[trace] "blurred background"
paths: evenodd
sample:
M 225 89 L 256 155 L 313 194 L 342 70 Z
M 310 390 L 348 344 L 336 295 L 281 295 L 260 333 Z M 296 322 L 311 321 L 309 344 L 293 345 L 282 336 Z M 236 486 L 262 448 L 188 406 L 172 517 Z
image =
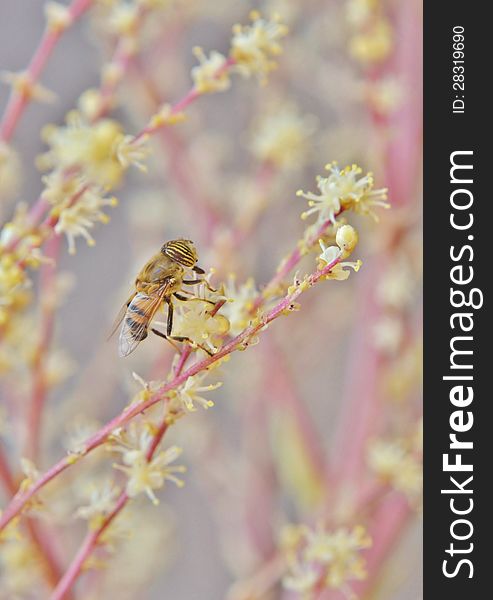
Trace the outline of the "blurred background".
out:
M 184 236 L 195 241 L 201 266 L 217 270 L 216 284 L 234 273 L 239 287 L 252 277 L 258 290 L 270 280 L 278 265 L 303 236 L 307 223 L 299 219 L 307 204 L 295 191 L 316 189 L 315 176 L 324 174 L 324 164 L 336 160 L 341 167 L 355 163 L 374 174 L 376 188 L 387 187 L 391 210 L 377 210 L 379 221 L 359 215 L 350 218 L 361 239 L 354 256 L 363 260 L 363 268 L 344 282 L 324 282 L 302 296 L 300 312 L 272 324 L 255 347 L 235 355 L 213 375 L 223 387 L 207 394 L 216 405 L 208 411 L 199 409 L 171 429 L 167 442 L 184 448 L 181 463 L 187 465 L 184 490 L 167 484 L 156 507 L 143 495 L 135 498 L 109 544 L 94 557 L 94 568 L 83 574 L 76 589 L 84 599 L 109 597 L 189 600 L 303 598 L 303 594 L 285 589 L 269 570 L 282 550 L 282 531 L 287 523 L 314 525 L 328 514 L 332 527 L 364 524 L 374 542 L 367 560 L 368 577 L 345 590 L 328 589 L 307 598 L 345 598 L 353 592 L 362 598 L 413 600 L 421 596 L 420 452 L 410 446 L 421 433 L 421 111 L 420 2 L 399 0 L 217 1 L 157 2 L 138 33 L 138 50 L 116 92 L 112 114 L 131 135 L 141 130 L 161 102 L 176 102 L 190 89 L 195 47 L 228 53 L 233 23 L 247 23 L 252 8 L 267 16 L 277 13 L 290 29 L 267 85 L 236 76 L 227 92 L 204 96 L 186 110 L 187 120 L 152 138 L 147 174 L 134 169 L 115 193 L 120 205 L 107 211 L 112 222 L 94 228 L 95 248 L 78 239 L 76 255 L 69 255 L 63 239 L 56 285 L 61 297 L 45 372 L 49 382 L 37 468 L 43 472 L 66 451 L 122 410 L 139 388 L 132 371 L 149 381 L 165 379 L 174 350 L 159 338 L 149 338 L 127 359 L 118 358 L 116 339 L 105 339 L 139 269 L 164 241 Z M 101 67 L 108 64 L 116 42 L 110 14 L 120 2 L 100 1 L 61 37 L 41 77 L 42 84 L 57 95 L 53 102 L 29 104 L 9 145 L 17 158 L 8 166 L 13 180 L 0 185 L 0 222 L 11 220 L 18 201 L 33 204 L 44 188 L 35 158 L 47 150 L 39 133 L 48 122 L 60 125 L 86 89 L 100 87 Z M 46 489 L 46 527 L 55 532 L 56 548 L 63 562 L 74 556 L 88 524 L 72 516 L 93 488 L 112 475 L 112 459 L 103 447 Z M 2 349 L 2 446 L 14 471 L 19 470 L 26 409 L 33 386 L 23 345 Z M 43 1 L 3 0 L 0 5 L 0 69 L 11 73 L 24 70 L 45 26 Z M 2 598 L 48 598 L 33 569 L 22 578 L 12 557 L 0 559 Z M 33 303 L 27 310 L 24 344 L 35 343 L 41 320 L 37 273 L 33 274 Z M 314 270 L 317 247 L 298 265 L 301 276 Z M 8 101 L 9 85 L 1 85 L 0 114 Z

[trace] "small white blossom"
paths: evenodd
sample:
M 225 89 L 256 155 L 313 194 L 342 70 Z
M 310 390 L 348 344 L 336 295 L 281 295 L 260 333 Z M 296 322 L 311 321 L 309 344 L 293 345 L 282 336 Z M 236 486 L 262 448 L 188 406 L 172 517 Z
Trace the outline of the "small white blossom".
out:
M 326 177 L 317 176 L 317 186 L 320 194 L 298 190 L 297 195 L 306 198 L 309 202 L 310 209 L 302 214 L 302 218 L 306 218 L 312 214 L 318 213 L 317 222 L 321 224 L 327 221 L 335 222 L 335 217 L 343 210 L 350 210 L 362 214 L 375 216 L 372 210 L 375 206 L 388 208 L 389 204 L 385 201 L 387 197 L 385 189 L 373 190 L 374 181 L 371 174 L 360 177 L 362 170 L 355 165 L 348 166 L 341 170 L 335 162 L 327 164 L 326 169 L 331 173 Z
M 237 286 L 234 276 L 230 276 L 224 286 L 224 293 L 228 300 L 221 310 L 222 314 L 226 316 L 230 324 L 230 330 L 231 335 L 235 336 L 242 332 L 248 325 L 252 319 L 251 312 L 255 301 L 259 293 L 255 286 L 254 280 L 251 278 L 241 285 Z
M 89 246 L 93 246 L 95 241 L 88 231 L 98 222 L 105 224 L 109 221 L 109 217 L 101 210 L 106 206 L 115 206 L 118 201 L 114 198 L 105 198 L 97 194 L 95 189 L 87 190 L 72 204 L 61 209 L 55 228 L 57 234 L 64 234 L 67 238 L 69 251 L 70 255 L 75 253 L 75 239 L 78 237 L 83 237 Z
M 118 443 L 111 449 L 116 452 L 121 452 L 123 464 L 117 464 L 113 467 L 124 472 L 128 477 L 125 490 L 129 497 L 134 497 L 141 493 L 146 493 L 154 504 L 158 504 L 158 500 L 154 494 L 154 490 L 162 488 L 166 480 L 172 481 L 179 487 L 185 485 L 175 474 L 185 472 L 185 466 L 172 466 L 171 463 L 175 461 L 182 452 L 180 448 L 173 446 L 155 455 L 149 460 L 148 453 L 153 437 L 151 433 L 152 426 L 145 423 L 138 425 L 133 421 L 128 428 L 113 435 L 113 441 Z
M 125 152 L 121 145 L 125 148 L 125 137 L 122 127 L 117 121 L 109 119 L 102 119 L 95 123 L 87 123 L 80 111 L 70 111 L 66 117 L 66 125 L 58 127 L 53 125 L 48 125 L 42 129 L 42 138 L 50 147 L 49 151 L 37 158 L 38 166 L 43 170 L 56 170 L 74 172 L 80 174 L 87 183 L 97 185 L 106 190 L 112 189 L 120 183 L 129 163 L 122 164 L 121 159 L 125 157 Z M 119 157 L 116 150 L 120 150 Z
M 352 529 L 340 528 L 334 531 L 328 530 L 319 525 L 314 529 L 302 525 L 297 527 L 290 526 L 290 544 L 284 549 L 289 569 L 288 574 L 283 578 L 283 583 L 286 588 L 306 594 L 313 592 L 315 588 L 322 584 L 326 587 L 346 591 L 348 583 L 353 580 L 361 580 L 366 577 L 365 562 L 359 552 L 371 546 L 371 540 L 363 527 L 357 526 Z
M 126 135 L 115 144 L 115 154 L 117 159 L 124 169 L 128 169 L 132 165 L 133 165 L 143 172 L 147 172 L 147 167 L 142 161 L 148 156 L 150 152 L 149 148 L 143 145 L 147 142 L 147 137 L 143 136 L 137 141 L 135 141 L 133 136 Z
M 367 456 L 368 464 L 375 474 L 394 488 L 404 494 L 412 500 L 419 496 L 422 486 L 422 466 L 415 453 L 408 449 L 404 440 L 398 439 L 394 440 L 376 439 L 370 444 Z
M 346 268 L 350 268 L 357 272 L 358 272 L 362 264 L 361 260 L 354 262 L 348 261 L 342 262 L 338 262 L 332 267 L 330 271 L 325 277 L 328 279 L 333 279 L 341 281 L 348 279 L 350 272 Z M 323 253 L 319 254 L 319 260 L 329 265 L 343 256 L 341 248 L 334 246 L 326 247 L 322 240 L 318 240 Z
M 11 146 L 0 140 L 0 196 L 4 199 L 8 199 L 14 196 L 18 189 L 21 178 L 21 163 L 18 155 Z
M 109 481 L 105 481 L 101 486 L 92 485 L 88 491 L 88 504 L 78 508 L 75 513 L 76 517 L 88 520 L 91 524 L 96 525 L 100 519 L 111 512 L 114 507 L 116 499 L 120 493 L 120 489 Z
M 390 354 L 395 354 L 401 345 L 404 335 L 404 329 L 402 320 L 395 316 L 384 316 L 375 323 L 373 328 L 374 342 L 376 348 L 381 351 Z
M 201 396 L 201 393 L 214 390 L 220 387 L 222 385 L 221 381 L 215 384 L 201 385 L 208 373 L 204 372 L 190 377 L 175 391 L 177 397 L 182 403 L 186 410 L 192 412 L 196 410 L 195 404 L 199 404 L 206 409 L 214 406 L 214 402 Z
M 229 89 L 231 83 L 227 69 L 225 68 L 227 61 L 226 57 L 217 51 L 212 51 L 208 58 L 200 47 L 195 47 L 194 52 L 200 64 L 192 68 L 191 74 L 195 88 L 200 94 L 220 92 Z
M 308 139 L 314 128 L 314 121 L 312 117 L 300 115 L 296 108 L 291 105 L 277 106 L 275 112 L 264 117 L 257 125 L 251 145 L 252 152 L 260 161 L 268 161 L 279 167 L 297 167 L 301 166 L 308 150 Z
M 227 318 L 221 314 L 211 315 L 211 305 L 205 302 L 189 300 L 190 301 L 177 304 L 173 328 L 173 335 L 182 336 L 187 337 L 199 347 L 203 346 L 213 352 L 215 351 L 222 338 L 229 331 L 229 322 Z
M 30 75 L 27 71 L 15 72 L 11 72 L 3 71 L 0 75 L 0 79 L 11 86 L 14 91 L 20 95 L 40 102 L 51 103 L 56 100 L 56 94 L 46 88 L 39 83 L 32 80 Z
M 245 77 L 257 76 L 264 82 L 268 73 L 276 67 L 276 63 L 273 59 L 283 51 L 279 42 L 287 33 L 287 27 L 279 22 L 276 17 L 270 20 L 263 19 L 258 12 L 254 11 L 250 15 L 253 22 L 250 26 L 235 25 L 233 29 L 233 36 L 231 44 L 231 55 L 235 62 L 236 70 Z
M 63 31 L 72 24 L 73 19 L 67 6 L 57 2 L 51 1 L 46 3 L 44 10 L 47 26 L 50 30 L 58 33 Z

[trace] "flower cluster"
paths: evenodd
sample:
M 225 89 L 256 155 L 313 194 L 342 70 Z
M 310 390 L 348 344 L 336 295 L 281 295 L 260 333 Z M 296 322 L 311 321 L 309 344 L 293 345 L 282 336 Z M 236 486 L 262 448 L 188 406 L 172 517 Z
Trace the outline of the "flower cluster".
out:
M 276 16 L 270 20 L 263 19 L 257 11 L 252 11 L 251 16 L 252 24 L 247 26 L 235 25 L 233 29 L 233 36 L 231 44 L 231 56 L 235 62 L 236 70 L 245 77 L 257 76 L 261 82 L 265 82 L 269 72 L 273 70 L 276 66 L 275 58 L 283 51 L 279 41 L 288 33 L 287 27 L 279 22 L 279 18 Z
M 50 214 L 56 223 L 55 233 L 63 233 L 67 236 L 70 252 L 75 253 L 75 238 L 80 236 L 85 238 L 90 246 L 95 242 L 89 232 L 96 222 L 108 223 L 108 216 L 101 210 L 106 206 L 116 206 L 116 198 L 105 198 L 105 193 L 120 184 L 124 173 L 132 164 L 143 170 L 142 160 L 148 153 L 141 143 L 133 143 L 133 138 L 124 134 L 121 125 L 114 120 L 103 119 L 95 123 L 88 123 L 80 112 L 73 111 L 67 115 L 66 125 L 61 127 L 48 126 L 43 129 L 43 139 L 50 146 L 50 150 L 38 158 L 39 168 L 52 170 L 44 179 L 45 187 L 42 196 L 52 206 Z
M 254 133 L 250 146 L 253 153 L 257 159 L 270 163 L 280 168 L 289 168 L 300 167 L 306 158 L 308 152 L 310 135 L 314 129 L 314 119 L 310 116 L 301 116 L 295 106 L 291 105 L 277 106 L 275 112 L 266 114 L 255 126 Z
M 194 47 L 194 53 L 200 64 L 192 68 L 191 74 L 194 84 L 194 89 L 200 94 L 221 92 L 229 89 L 231 82 L 229 76 L 227 58 L 217 51 L 212 51 L 208 58 L 204 53 L 203 49 L 199 47 Z
M 0 141 L 0 197 L 4 199 L 8 199 L 14 196 L 18 189 L 20 180 L 20 160 L 15 150 L 4 142 Z
M 93 483 L 86 489 L 87 504 L 79 507 L 75 513 L 76 517 L 87 520 L 90 528 L 94 530 L 98 528 L 104 520 L 107 515 L 114 509 L 116 499 L 120 493 L 120 489 L 109 481 L 105 481 L 98 485 Z
M 303 197 L 309 201 L 310 209 L 302 214 L 302 219 L 317 213 L 317 222 L 321 224 L 328 221 L 334 222 L 337 215 L 343 210 L 351 210 L 359 214 L 368 215 L 377 218 L 372 208 L 377 207 L 388 208 L 386 189 L 373 189 L 374 181 L 371 173 L 361 177 L 362 169 L 356 165 L 347 166 L 341 170 L 335 161 L 325 166 L 329 173 L 327 177 L 317 176 L 317 185 L 320 194 L 298 190 L 297 195 Z
M 207 371 L 200 374 L 188 378 L 186 382 L 170 394 L 171 399 L 176 398 L 184 409 L 190 412 L 196 411 L 196 404 L 198 404 L 205 409 L 207 409 L 214 406 L 214 401 L 205 398 L 201 395 L 202 393 L 214 390 L 220 387 L 223 383 L 219 382 L 214 384 L 202 385 L 204 380 L 208 375 Z
M 349 41 L 349 50 L 353 57 L 365 66 L 381 62 L 388 58 L 393 48 L 393 31 L 389 19 L 385 14 L 382 5 L 382 0 L 349 0 L 347 4 L 347 21 L 353 31 Z
M 196 298 L 185 302 L 177 303 L 177 309 L 175 313 L 173 332 L 174 336 L 180 336 L 190 339 L 198 348 L 204 348 L 210 352 L 215 352 L 221 343 L 224 336 L 229 330 L 229 320 L 222 314 L 217 313 L 213 314 L 211 310 L 211 305 L 207 302 Z
M 344 528 L 329 531 L 320 525 L 313 529 L 303 525 L 296 526 L 290 525 L 285 527 L 281 534 L 281 547 L 285 556 L 288 567 L 288 571 L 283 580 L 285 588 L 301 593 L 303 597 L 311 598 L 314 592 L 327 588 L 338 589 L 345 593 L 349 592 L 348 583 L 354 580 L 361 580 L 366 577 L 365 562 L 361 555 L 361 551 L 371 546 L 371 541 L 364 527 L 356 526 L 351 530 Z
M 420 447 L 413 447 L 412 440 L 398 439 L 393 440 L 375 439 L 371 443 L 368 449 L 368 463 L 372 471 L 382 480 L 396 490 L 404 494 L 413 502 L 420 497 L 422 486 L 422 467 L 420 456 Z M 418 446 L 419 442 L 414 445 Z
M 253 278 L 248 279 L 246 282 L 238 286 L 236 282 L 236 278 L 232 275 L 230 275 L 223 286 L 227 301 L 221 310 L 222 314 L 228 319 L 230 326 L 230 332 L 233 336 L 237 335 L 247 327 L 252 318 L 252 312 L 255 300 L 258 296 L 258 291 L 256 288 Z
M 171 465 L 179 456 L 182 452 L 180 448 L 173 446 L 149 458 L 148 452 L 153 438 L 152 434 L 153 426 L 144 422 L 138 424 L 134 421 L 129 426 L 127 430 L 121 431 L 114 435 L 115 445 L 111 447 L 113 451 L 121 453 L 123 464 L 115 464 L 115 468 L 125 473 L 127 477 L 127 481 L 125 489 L 128 496 L 132 498 L 144 492 L 155 505 L 159 503 L 154 491 L 163 487 L 166 480 L 173 481 L 179 488 L 185 484 L 178 478 L 176 474 L 185 472 L 185 467 Z
M 120 184 L 124 172 L 128 167 L 129 159 L 133 158 L 132 163 L 140 160 L 142 156 L 134 157 L 126 155 L 121 148 L 122 142 L 126 144 L 127 140 L 120 124 L 116 121 L 109 119 L 103 119 L 95 124 L 87 123 L 79 112 L 73 111 L 67 115 L 66 126 L 46 126 L 43 131 L 43 139 L 50 147 L 50 151 L 39 157 L 38 164 L 42 169 L 53 169 L 57 168 L 63 171 L 75 171 L 83 174 L 87 181 L 106 189 L 111 189 Z M 125 155 L 125 161 L 120 159 Z

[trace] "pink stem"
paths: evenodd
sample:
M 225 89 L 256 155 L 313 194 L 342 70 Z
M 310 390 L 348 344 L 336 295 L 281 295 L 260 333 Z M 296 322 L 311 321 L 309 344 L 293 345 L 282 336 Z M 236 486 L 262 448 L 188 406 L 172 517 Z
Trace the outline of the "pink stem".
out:
M 67 598 L 71 588 L 82 571 L 84 564 L 95 548 L 101 536 L 124 507 L 129 499 L 124 491 L 119 497 L 113 510 L 105 519 L 102 525 L 97 529 L 88 533 L 68 569 L 60 580 L 50 597 L 51 600 L 62 600 Z
M 0 480 L 5 490 L 9 496 L 13 496 L 15 494 L 17 487 L 16 483 L 6 456 L 5 455 L 2 448 L 0 448 Z
M 51 55 L 54 48 L 62 35 L 63 31 L 59 30 L 52 30 L 47 28 L 44 33 L 27 69 L 27 76 L 29 81 L 34 84 L 38 81 Z M 0 123 L 0 140 L 7 142 L 11 139 L 19 120 L 28 104 L 30 99 L 28 94 L 12 90 L 12 91 L 3 116 Z M 68 9 L 73 23 L 90 7 L 92 0 L 74 0 Z
M 52 587 L 55 586 L 62 573 L 58 565 L 58 559 L 49 539 L 45 532 L 40 531 L 37 523 L 31 518 L 27 518 L 25 523 L 27 531 L 35 547 L 44 566 L 44 573 L 48 582 Z M 9 465 L 6 457 L 0 448 L 0 480 L 5 490 L 10 497 L 15 494 L 17 487 L 16 482 Z
M 319 481 L 323 482 L 327 468 L 324 450 L 320 443 L 320 436 L 308 412 L 295 388 L 295 384 L 286 361 L 286 357 L 274 340 L 272 336 L 267 336 L 265 341 L 267 356 L 266 364 L 268 375 L 267 381 L 271 393 L 275 393 L 275 400 L 281 407 L 285 407 L 291 414 L 306 453 L 314 472 L 318 474 Z M 275 369 L 271 367 L 275 364 Z
M 61 238 L 56 234 L 47 245 L 45 256 L 54 261 L 54 264 L 44 264 L 41 273 L 40 294 L 42 306 L 42 319 L 40 340 L 34 357 L 33 368 L 32 394 L 30 410 L 28 416 L 28 436 L 26 452 L 26 457 L 33 459 L 38 456 L 40 439 L 42 428 L 42 415 L 46 398 L 46 392 L 45 369 L 52 339 L 55 320 L 53 289 L 56 278 L 56 268 L 60 247 Z
M 171 115 L 175 116 L 182 112 L 203 94 L 194 87 L 189 90 L 182 99 L 181 99 L 171 107 Z M 162 125 L 156 126 L 149 126 L 140 131 L 133 139 L 134 143 L 138 142 L 141 138 L 147 135 L 153 134 L 157 131 L 167 126 L 167 122 Z M 215 75 L 218 79 L 220 77 L 235 64 L 235 60 L 230 57 L 226 61 L 222 67 L 218 69 Z

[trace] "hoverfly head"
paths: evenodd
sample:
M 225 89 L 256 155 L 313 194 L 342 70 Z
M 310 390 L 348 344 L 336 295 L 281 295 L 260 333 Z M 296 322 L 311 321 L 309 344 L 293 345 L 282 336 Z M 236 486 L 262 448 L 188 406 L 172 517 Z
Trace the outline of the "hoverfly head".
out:
M 168 241 L 161 247 L 161 252 L 175 262 L 185 267 L 193 268 L 198 259 L 195 247 L 191 240 L 181 239 Z

